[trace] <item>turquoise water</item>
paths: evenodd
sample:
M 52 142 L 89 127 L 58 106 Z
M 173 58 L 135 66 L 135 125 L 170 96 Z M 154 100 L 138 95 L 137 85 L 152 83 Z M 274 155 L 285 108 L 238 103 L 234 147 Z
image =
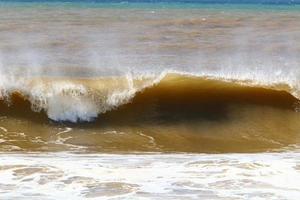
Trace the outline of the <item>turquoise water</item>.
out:
M 70 7 L 93 8 L 102 8 L 135 9 L 133 8 L 140 9 L 201 9 L 224 10 L 241 10 L 265 10 L 282 11 L 286 10 L 291 11 L 300 11 L 300 1 L 268 1 L 230 1 L 223 0 L 207 1 L 154 1 L 148 1 L 146 0 L 140 1 L 78 1 L 74 0 L 66 1 L 32 0 L 26 1 L 11 1 L 7 1 L 0 1 L 0 6 L 3 7 L 7 6 L 20 7 L 49 7 L 47 6 L 56 7 Z

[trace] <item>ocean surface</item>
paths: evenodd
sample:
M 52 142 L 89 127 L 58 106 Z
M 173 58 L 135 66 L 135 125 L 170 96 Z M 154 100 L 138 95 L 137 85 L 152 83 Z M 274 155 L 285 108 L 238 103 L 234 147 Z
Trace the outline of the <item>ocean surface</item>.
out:
M 300 1 L 272 0 L 239 0 L 117 1 L 92 1 L 9 0 L 0 2 L 0 199 L 209 199 L 300 199 L 300 11 Z

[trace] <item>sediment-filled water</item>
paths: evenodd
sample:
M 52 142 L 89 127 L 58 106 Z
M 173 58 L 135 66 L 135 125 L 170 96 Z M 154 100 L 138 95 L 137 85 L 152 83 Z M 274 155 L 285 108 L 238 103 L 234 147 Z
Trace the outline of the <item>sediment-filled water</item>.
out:
M 234 4 L 209 4 L 198 2 L 100 2 L 0 1 L 0 198 L 9 199 L 115 199 L 183 199 L 297 199 L 300 194 L 298 178 L 299 176 L 300 108 L 300 8 L 296 2 L 289 4 Z

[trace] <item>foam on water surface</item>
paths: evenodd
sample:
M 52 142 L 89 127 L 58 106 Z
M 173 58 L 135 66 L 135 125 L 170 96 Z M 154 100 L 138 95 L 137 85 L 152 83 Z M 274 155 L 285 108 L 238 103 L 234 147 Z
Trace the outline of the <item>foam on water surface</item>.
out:
M 52 153 L 48 154 L 0 154 L 0 173 L 1 177 L 0 184 L 0 197 L 7 199 L 27 198 L 32 199 L 58 199 L 65 198 L 80 199 L 84 198 L 95 199 L 113 199 L 117 198 L 128 199 L 179 199 L 183 198 L 192 199 L 220 199 L 224 198 L 237 199 L 297 199 L 300 194 L 299 153 L 273 153 L 251 154 L 214 154 L 210 155 L 202 154 L 168 154 L 164 155 L 156 154 L 135 155 L 101 154 L 82 155 L 59 153 Z

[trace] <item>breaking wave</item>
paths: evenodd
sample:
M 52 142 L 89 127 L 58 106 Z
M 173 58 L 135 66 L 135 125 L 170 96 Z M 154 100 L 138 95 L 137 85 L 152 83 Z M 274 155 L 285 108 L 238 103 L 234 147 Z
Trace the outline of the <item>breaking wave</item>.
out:
M 203 115 L 211 115 L 212 118 L 217 117 L 218 113 L 229 106 L 250 104 L 268 106 L 297 111 L 299 103 L 297 96 L 297 89 L 285 83 L 263 84 L 247 80 L 238 80 L 207 76 L 198 76 L 189 74 L 177 73 L 164 73 L 159 76 L 146 76 L 134 77 L 130 76 L 101 78 L 55 78 L 43 77 L 18 80 L 6 77 L 2 79 L 1 86 L 1 108 L 2 112 L 39 113 L 48 115 L 46 116 L 55 121 L 66 121 L 73 122 L 92 121 L 99 116 L 112 115 L 109 113 L 114 113 L 120 117 L 126 117 L 128 113 L 134 113 L 136 118 L 143 114 L 152 116 L 154 112 L 156 117 L 175 118 L 182 118 Z

